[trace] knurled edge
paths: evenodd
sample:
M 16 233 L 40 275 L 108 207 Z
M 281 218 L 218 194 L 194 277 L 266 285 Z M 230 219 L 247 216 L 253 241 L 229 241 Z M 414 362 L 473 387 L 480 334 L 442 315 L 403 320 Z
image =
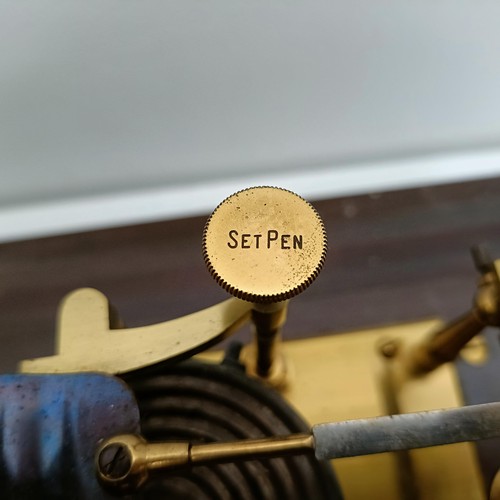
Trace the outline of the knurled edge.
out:
M 232 194 L 219 203 L 207 220 L 203 232 L 202 248 L 204 261 L 210 274 L 221 287 L 234 296 L 243 300 L 256 303 L 274 303 L 293 298 L 309 287 L 319 274 L 324 264 L 328 248 L 328 243 L 326 230 L 320 215 L 311 203 L 299 195 L 287 189 L 275 186 L 255 186 L 240 190 Z M 245 292 L 236 287 L 231 285 L 218 274 L 210 261 L 206 244 L 208 228 L 212 219 L 220 207 L 227 201 L 233 197 L 245 191 L 264 188 L 277 189 L 291 194 L 297 197 L 306 203 L 312 210 L 320 224 L 323 237 L 323 247 L 319 262 L 310 276 L 299 285 L 279 294 L 268 294 L 262 295 Z

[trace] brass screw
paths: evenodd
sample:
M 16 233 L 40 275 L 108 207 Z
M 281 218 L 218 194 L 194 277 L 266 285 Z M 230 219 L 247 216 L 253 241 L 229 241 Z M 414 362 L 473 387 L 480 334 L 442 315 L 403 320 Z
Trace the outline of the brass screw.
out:
M 396 356 L 398 352 L 400 346 L 398 341 L 394 339 L 393 339 L 385 341 L 383 344 L 381 344 L 379 348 L 380 352 L 384 357 L 388 358 L 392 358 Z
M 112 479 L 116 479 L 124 477 L 130 471 L 131 465 L 131 457 L 126 447 L 118 443 L 112 443 L 104 448 L 100 453 L 98 459 L 98 463 L 101 474 L 107 478 Z

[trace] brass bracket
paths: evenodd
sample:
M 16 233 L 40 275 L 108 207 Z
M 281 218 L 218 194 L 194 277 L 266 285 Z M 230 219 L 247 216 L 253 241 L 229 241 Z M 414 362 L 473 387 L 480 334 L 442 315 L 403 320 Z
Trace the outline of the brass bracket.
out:
M 20 361 L 18 372 L 28 373 L 62 373 L 94 371 L 116 374 L 138 369 L 164 360 L 177 360 L 189 357 L 216 343 L 231 334 L 250 318 L 252 304 L 235 298 L 230 299 L 209 308 L 186 316 L 162 323 L 134 328 L 121 328 L 118 322 L 113 318 L 107 298 L 100 292 L 91 288 L 83 288 L 68 294 L 61 303 L 58 314 L 56 340 L 56 354 L 52 356 Z

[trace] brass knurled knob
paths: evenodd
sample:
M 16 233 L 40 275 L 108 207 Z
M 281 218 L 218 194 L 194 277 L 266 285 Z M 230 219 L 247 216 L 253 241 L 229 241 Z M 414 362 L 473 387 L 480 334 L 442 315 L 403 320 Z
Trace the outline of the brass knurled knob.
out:
M 206 223 L 203 238 L 203 252 L 205 261 L 211 274 L 221 286 L 236 297 L 256 303 L 269 303 L 287 300 L 305 290 L 315 280 L 323 265 L 327 248 L 326 232 L 322 220 L 312 205 L 298 195 L 287 190 L 275 187 L 254 187 L 237 192 L 225 199 L 214 211 Z

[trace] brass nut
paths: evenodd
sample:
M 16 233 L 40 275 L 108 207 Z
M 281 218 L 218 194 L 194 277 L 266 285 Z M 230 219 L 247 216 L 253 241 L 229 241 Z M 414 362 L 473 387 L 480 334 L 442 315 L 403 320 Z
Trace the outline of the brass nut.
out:
M 279 302 L 291 298 L 306 289 L 315 279 L 323 266 L 327 249 L 326 233 L 322 220 L 312 205 L 298 195 L 287 190 L 274 187 L 253 187 L 236 193 L 225 199 L 215 210 L 206 223 L 203 238 L 203 253 L 206 264 L 211 274 L 224 289 L 238 298 L 257 303 Z

